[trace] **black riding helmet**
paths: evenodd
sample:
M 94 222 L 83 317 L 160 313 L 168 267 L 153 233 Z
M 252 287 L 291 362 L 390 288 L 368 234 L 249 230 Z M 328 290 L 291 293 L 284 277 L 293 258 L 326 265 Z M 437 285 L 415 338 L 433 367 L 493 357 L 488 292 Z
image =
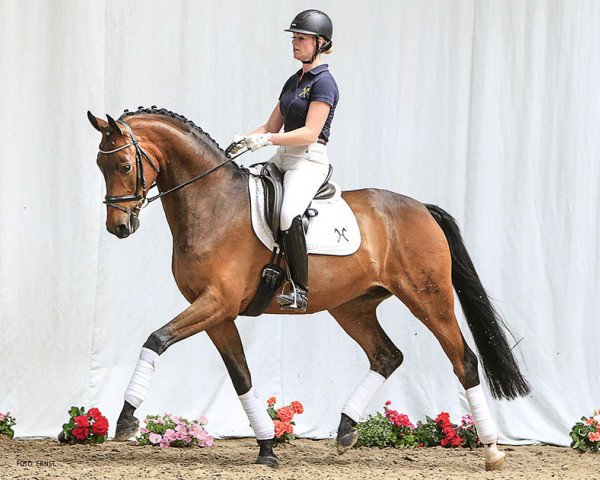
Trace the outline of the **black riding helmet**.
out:
M 285 30 L 286 32 L 301 33 L 315 35 L 316 41 L 315 53 L 310 61 L 304 61 L 301 63 L 312 63 L 318 54 L 331 48 L 332 44 L 333 27 L 331 19 L 322 11 L 314 9 L 309 9 L 298 14 L 293 20 L 289 28 Z M 326 40 L 322 47 L 319 47 L 319 37 L 322 37 Z

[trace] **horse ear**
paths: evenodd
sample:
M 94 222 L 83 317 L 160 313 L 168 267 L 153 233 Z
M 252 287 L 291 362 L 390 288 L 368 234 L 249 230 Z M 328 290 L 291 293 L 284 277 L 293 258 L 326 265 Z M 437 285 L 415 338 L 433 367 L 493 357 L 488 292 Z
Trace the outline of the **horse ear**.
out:
M 88 110 L 87 115 L 89 120 L 93 127 L 100 132 L 104 130 L 108 127 L 108 123 L 105 121 L 101 119 L 97 118 L 89 111 Z
M 119 126 L 116 122 L 111 116 L 107 114 L 108 124 L 109 124 L 111 133 L 117 133 L 121 136 L 123 136 L 123 134 Z

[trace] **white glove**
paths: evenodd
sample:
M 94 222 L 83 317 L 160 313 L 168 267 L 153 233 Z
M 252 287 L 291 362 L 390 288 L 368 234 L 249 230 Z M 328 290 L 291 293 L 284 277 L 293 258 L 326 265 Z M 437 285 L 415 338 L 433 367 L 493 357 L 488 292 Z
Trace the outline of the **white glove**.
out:
M 271 133 L 266 133 L 264 134 L 253 134 L 249 135 L 244 138 L 245 145 L 253 152 L 261 148 L 273 144 L 270 140 L 272 135 Z
M 230 155 L 234 155 L 244 148 L 245 146 L 245 142 L 244 144 L 245 137 L 242 135 L 235 135 L 233 138 L 232 143 L 238 143 L 230 150 Z

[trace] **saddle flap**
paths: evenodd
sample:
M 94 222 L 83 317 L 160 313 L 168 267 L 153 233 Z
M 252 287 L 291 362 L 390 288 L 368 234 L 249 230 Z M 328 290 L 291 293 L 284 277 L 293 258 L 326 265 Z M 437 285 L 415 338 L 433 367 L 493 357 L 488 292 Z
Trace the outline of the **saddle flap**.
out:
M 260 177 L 264 185 L 265 207 L 265 217 L 269 226 L 276 237 L 279 231 L 280 219 L 280 213 L 283 200 L 283 174 L 277 166 L 270 162 L 262 166 Z

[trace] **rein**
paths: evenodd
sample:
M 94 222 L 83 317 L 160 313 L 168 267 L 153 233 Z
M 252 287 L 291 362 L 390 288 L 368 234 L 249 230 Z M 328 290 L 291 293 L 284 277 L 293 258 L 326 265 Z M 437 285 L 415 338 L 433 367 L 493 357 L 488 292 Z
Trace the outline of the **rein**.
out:
M 243 142 L 243 140 L 231 144 L 225 149 L 226 160 L 204 172 L 166 191 L 150 197 L 147 196 L 148 191 L 156 186 L 156 182 L 147 189 L 144 171 L 144 166 L 143 157 L 145 157 L 154 170 L 159 174 L 160 170 L 158 166 L 139 144 L 130 126 L 124 120 L 116 120 L 127 128 L 131 138 L 131 142 L 109 151 L 99 150 L 100 154 L 112 154 L 130 147 L 134 146 L 136 151 L 135 155 L 136 171 L 136 186 L 133 194 L 118 196 L 112 196 L 106 195 L 103 203 L 111 207 L 129 214 L 137 215 L 140 210 L 152 202 L 207 176 L 231 161 L 250 150 L 247 148 L 236 155 L 231 156 L 231 150 L 236 146 Z M 137 204 L 132 208 L 127 208 L 119 205 L 121 202 L 137 201 Z

